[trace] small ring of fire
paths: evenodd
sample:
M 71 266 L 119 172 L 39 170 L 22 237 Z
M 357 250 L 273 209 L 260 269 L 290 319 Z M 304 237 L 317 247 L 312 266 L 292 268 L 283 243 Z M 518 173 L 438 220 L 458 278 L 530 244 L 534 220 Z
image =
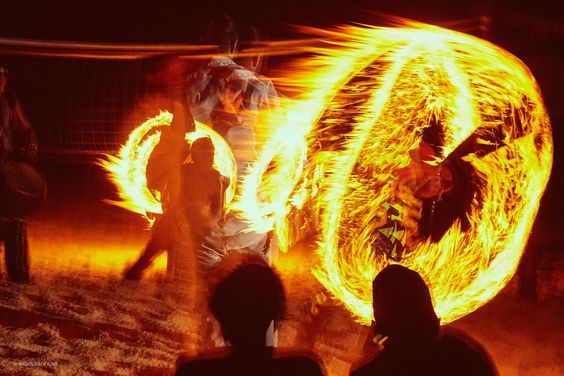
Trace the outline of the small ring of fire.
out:
M 134 212 L 140 214 L 152 223 L 151 214 L 162 214 L 162 207 L 160 201 L 159 193 L 155 194 L 147 187 L 146 169 L 149 159 L 154 149 L 160 140 L 160 134 L 159 127 L 170 126 L 173 118 L 172 114 L 165 111 L 141 124 L 131 132 L 126 143 L 122 147 L 117 156 L 108 155 L 107 160 L 103 160 L 99 163 L 110 173 L 111 180 L 117 185 L 119 200 L 112 203 Z M 229 185 L 226 191 L 226 203 L 229 204 L 235 195 L 237 170 L 234 156 L 229 146 L 223 138 L 210 127 L 200 122 L 196 122 L 196 131 L 186 133 L 185 139 L 190 144 L 198 138 L 209 137 L 215 147 L 214 164 L 221 174 L 229 178 Z

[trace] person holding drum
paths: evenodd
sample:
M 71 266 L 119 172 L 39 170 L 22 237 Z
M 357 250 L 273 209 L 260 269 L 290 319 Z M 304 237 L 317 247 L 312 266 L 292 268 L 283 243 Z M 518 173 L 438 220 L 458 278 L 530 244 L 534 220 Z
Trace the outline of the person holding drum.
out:
M 4 243 L 6 265 L 9 281 L 26 284 L 30 280 L 29 268 L 28 243 L 24 216 L 42 199 L 45 191 L 45 181 L 32 165 L 37 159 L 37 139 L 34 131 L 24 114 L 20 104 L 15 95 L 8 91 L 8 69 L 0 64 L 0 242 Z

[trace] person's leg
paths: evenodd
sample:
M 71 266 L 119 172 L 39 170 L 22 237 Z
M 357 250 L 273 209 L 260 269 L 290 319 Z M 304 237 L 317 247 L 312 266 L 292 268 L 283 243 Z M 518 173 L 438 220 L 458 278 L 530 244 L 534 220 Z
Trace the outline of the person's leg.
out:
M 176 245 L 177 259 L 176 258 L 177 268 L 177 275 L 186 281 L 190 285 L 190 289 L 193 293 L 193 298 L 195 298 L 195 293 L 199 279 L 198 276 L 199 271 L 198 262 L 198 253 L 200 252 L 204 238 L 205 227 L 201 224 L 205 223 L 203 219 L 198 216 L 194 218 L 189 218 L 185 221 L 182 233 Z
M 4 254 L 6 253 L 5 246 L 5 242 L 6 234 L 8 226 L 8 222 L 6 219 L 0 218 L 0 247 L 3 248 Z M 4 256 L 6 265 L 7 265 L 7 261 L 5 257 Z
M 162 253 L 163 249 L 158 238 L 153 234 L 142 254 L 132 267 L 130 267 L 124 275 L 124 279 L 131 280 L 139 280 L 144 270 L 147 269 L 156 258 L 156 257 Z
M 5 260 L 9 278 L 11 282 L 25 283 L 29 282 L 29 263 L 28 248 L 27 231 L 25 222 L 20 220 L 13 220 L 5 223 Z
M 154 223 L 152 230 L 151 237 L 143 252 L 134 265 L 130 267 L 124 275 L 124 279 L 131 280 L 139 280 L 144 270 L 148 268 L 153 262 L 164 250 L 168 250 L 171 248 L 172 230 L 172 223 L 170 215 L 167 212 Z
M 183 244 L 181 235 L 177 233 L 171 241 L 167 248 L 168 253 L 167 258 L 167 276 L 176 278 L 183 274 Z
M 278 256 L 278 240 L 275 234 L 273 229 L 266 234 L 266 240 L 263 251 L 268 263 L 272 267 L 276 263 Z M 274 321 L 272 321 L 269 326 L 266 333 L 266 346 L 276 347 L 278 343 L 278 334 L 276 326 Z
M 213 340 L 213 334 L 215 329 L 214 322 L 210 321 L 211 314 L 209 310 L 206 291 L 207 287 L 204 271 L 200 266 L 199 258 L 204 240 L 204 236 L 206 232 L 206 228 L 204 224 L 210 221 L 204 216 L 198 215 L 198 211 L 195 208 L 191 213 L 192 215 L 187 218 L 187 242 L 182 254 L 182 258 L 186 296 L 190 309 L 193 313 L 195 327 L 194 331 L 198 339 L 198 343 L 197 347 L 204 352 L 217 347 Z

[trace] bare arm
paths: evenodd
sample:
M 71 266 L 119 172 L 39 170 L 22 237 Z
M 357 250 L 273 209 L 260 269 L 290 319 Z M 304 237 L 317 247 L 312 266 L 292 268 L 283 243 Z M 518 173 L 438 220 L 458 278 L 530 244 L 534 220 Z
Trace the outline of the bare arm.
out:
M 18 156 L 29 162 L 33 162 L 37 161 L 38 155 L 38 141 L 37 136 L 29 121 L 23 111 L 21 104 L 16 100 L 15 104 L 12 110 L 12 114 L 13 118 L 12 123 L 14 127 L 15 147 Z

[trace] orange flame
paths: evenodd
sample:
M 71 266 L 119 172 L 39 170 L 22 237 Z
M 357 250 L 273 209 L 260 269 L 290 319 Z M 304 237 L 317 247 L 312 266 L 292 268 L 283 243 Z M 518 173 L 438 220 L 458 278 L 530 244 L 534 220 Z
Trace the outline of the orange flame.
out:
M 472 168 L 479 181 L 479 197 L 475 196 L 468 213 L 469 228 L 463 231 L 459 219 L 455 221 L 439 241 L 423 240 L 400 262 L 428 278 L 437 311 L 444 325 L 472 312 L 494 297 L 514 274 L 523 251 L 551 171 L 553 150 L 550 124 L 538 86 L 527 67 L 519 60 L 499 47 L 474 37 L 432 26 L 410 23 L 397 28 L 343 27 L 333 31 L 317 30 L 312 31 L 330 43 L 330 48 L 317 50 L 317 55 L 304 61 L 283 80 L 285 84 L 301 88 L 304 94 L 297 100 L 284 102 L 284 111 L 261 114 L 261 119 L 273 125 L 274 132 L 241 182 L 241 189 L 233 201 L 232 208 L 249 221 L 250 229 L 262 232 L 275 229 L 281 249 L 288 249 L 306 230 L 291 231 L 291 227 L 306 210 L 312 218 L 309 224 L 319 235 L 318 249 L 319 265 L 313 272 L 317 279 L 365 325 L 372 320 L 371 283 L 375 275 L 392 261 L 384 255 L 375 254 L 372 246 L 378 235 L 376 219 L 382 207 L 393 199 L 399 183 L 394 173 L 410 164 L 409 152 L 420 147 L 423 131 L 435 122 L 440 124 L 443 137 L 442 149 L 433 164 L 441 163 L 469 138 L 474 137 L 480 145 L 492 145 L 490 153 L 470 153 L 463 158 Z M 159 201 L 146 187 L 145 169 L 148 157 L 158 141 L 158 132 L 147 135 L 156 126 L 170 123 L 172 114 L 165 113 L 146 122 L 133 132 L 118 156 L 104 163 L 118 186 L 122 206 L 146 216 L 161 211 Z M 232 155 L 225 150 L 225 162 L 216 162 L 220 171 L 236 181 Z
M 101 165 L 109 172 L 111 180 L 115 183 L 120 200 L 112 203 L 143 216 L 152 224 L 152 214 L 162 214 L 162 209 L 159 192 L 151 192 L 147 185 L 146 169 L 150 156 L 160 139 L 160 132 L 158 128 L 164 126 L 170 126 L 173 118 L 172 114 L 166 111 L 153 118 L 149 119 L 132 131 L 127 141 L 120 150 L 117 156 L 108 155 L 106 160 L 99 161 Z M 196 122 L 196 131 L 186 133 L 185 139 L 190 144 L 195 140 L 202 137 L 210 137 L 215 148 L 214 165 L 219 172 L 230 179 L 230 184 L 226 191 L 226 203 L 230 203 L 234 196 L 236 187 L 236 178 L 237 174 L 235 160 L 230 148 L 222 137 L 207 125 Z
M 270 139 L 266 141 L 259 156 L 252 166 L 246 173 L 241 183 L 241 191 L 233 203 L 232 208 L 235 212 L 250 223 L 250 229 L 263 233 L 276 228 L 280 249 L 285 252 L 289 247 L 288 238 L 288 214 L 293 206 L 300 206 L 291 200 L 295 189 L 295 184 L 298 180 L 303 170 L 307 148 L 305 135 L 294 127 L 285 125 L 285 121 L 275 122 L 277 127 Z M 278 119 L 282 116 L 280 112 L 271 112 L 270 123 L 273 118 Z
M 294 241 L 287 231 L 289 209 L 293 202 L 303 201 L 304 190 L 320 228 L 318 252 L 320 262 L 314 273 L 321 283 L 363 323 L 368 324 L 372 318 L 371 282 L 376 274 L 391 261 L 384 255 L 376 255 L 371 247 L 378 232 L 374 221 L 383 205 L 392 198 L 399 185 L 393 172 L 410 164 L 409 152 L 420 146 L 423 131 L 435 120 L 440 121 L 444 142 L 436 164 L 443 161 L 470 136 L 485 146 L 496 135 L 495 150 L 487 154 L 473 153 L 464 157 L 480 180 L 480 198 L 475 197 L 468 214 L 470 228 L 462 232 L 460 221 L 455 221 L 438 243 L 428 239 L 419 243 L 401 263 L 423 274 L 430 284 L 436 310 L 443 324 L 456 320 L 483 305 L 499 292 L 515 272 L 532 226 L 552 166 L 552 139 L 550 125 L 537 84 L 525 65 L 503 49 L 477 38 L 436 27 L 418 24 L 408 24 L 400 28 L 343 27 L 335 31 L 313 31 L 331 42 L 331 48 L 320 50 L 318 55 L 303 62 L 298 72 L 291 72 L 286 83 L 301 86 L 306 94 L 287 106 L 287 121 L 264 149 L 243 187 L 240 205 L 256 228 L 275 227 L 281 243 L 286 247 Z M 309 163 L 303 164 L 301 144 L 307 140 Z M 259 199 L 260 195 L 280 199 L 265 207 Z M 275 158 L 276 168 L 266 170 Z M 284 187 L 267 183 L 284 181 Z

